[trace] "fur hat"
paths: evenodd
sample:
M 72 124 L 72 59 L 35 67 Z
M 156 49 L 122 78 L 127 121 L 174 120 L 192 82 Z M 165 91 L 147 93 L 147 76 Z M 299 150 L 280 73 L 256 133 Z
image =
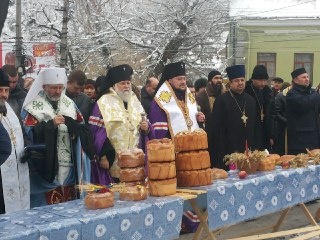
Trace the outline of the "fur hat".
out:
M 233 66 L 227 67 L 226 70 L 229 80 L 231 80 L 242 77 L 245 77 L 245 66 L 243 65 L 235 65 Z
M 263 65 L 256 65 L 254 69 L 253 70 L 251 79 L 258 80 L 262 80 L 267 79 L 265 80 L 269 79 L 269 75 L 268 75 L 266 67 Z
M 307 73 L 305 69 L 306 68 L 298 68 L 300 69 L 296 69 L 292 72 L 291 73 L 292 79 L 293 79 L 302 74 Z

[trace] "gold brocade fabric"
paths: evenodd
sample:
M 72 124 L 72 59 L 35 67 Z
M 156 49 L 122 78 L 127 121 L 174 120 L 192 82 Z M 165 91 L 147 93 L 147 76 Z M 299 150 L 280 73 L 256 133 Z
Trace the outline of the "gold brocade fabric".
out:
M 216 98 L 212 96 L 210 97 L 209 98 L 210 111 L 212 112 L 213 106 L 215 99 Z
M 141 120 L 141 115 L 144 111 L 141 104 L 133 92 L 130 100 L 128 103 L 128 107 L 129 108 L 125 109 L 123 100 L 119 97 L 115 91 L 111 89 L 109 93 L 102 96 L 98 101 L 99 109 L 103 118 L 104 124 L 106 129 L 107 135 L 112 145 L 117 153 L 122 150 L 126 149 L 130 149 L 138 146 L 139 140 L 139 128 Z M 110 170 L 111 176 L 119 179 L 119 173 L 120 169 L 117 163 L 117 158 L 116 158 Z

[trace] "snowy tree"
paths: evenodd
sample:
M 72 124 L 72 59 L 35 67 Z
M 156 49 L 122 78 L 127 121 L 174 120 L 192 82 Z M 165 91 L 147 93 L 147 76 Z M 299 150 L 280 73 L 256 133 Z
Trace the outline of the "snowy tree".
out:
M 93 66 L 99 66 L 105 69 L 120 63 L 128 63 L 132 65 L 140 77 L 144 77 L 148 75 L 158 76 L 162 71 L 164 65 L 173 61 L 184 60 L 198 75 L 207 74 L 207 70 L 214 67 L 220 67 L 216 64 L 220 57 L 220 51 L 225 45 L 224 33 L 226 32 L 228 19 L 228 1 L 218 0 L 107 0 L 69 0 L 68 15 L 68 45 L 69 67 L 73 68 L 81 66 L 82 70 L 86 70 Z M 62 25 L 64 0 L 50 2 L 43 0 L 23 0 L 23 40 L 28 41 L 50 40 L 60 43 L 62 36 Z

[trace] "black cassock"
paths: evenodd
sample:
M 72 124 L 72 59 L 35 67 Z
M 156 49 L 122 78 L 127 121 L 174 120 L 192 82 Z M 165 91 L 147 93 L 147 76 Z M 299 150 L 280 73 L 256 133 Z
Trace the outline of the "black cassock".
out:
M 254 98 L 244 92 L 241 94 L 229 91 L 218 97 L 215 101 L 212 112 L 212 135 L 213 139 L 210 147 L 212 151 L 211 158 L 211 166 L 228 170 L 227 166 L 223 163 L 223 157 L 228 154 L 235 152 L 244 152 L 246 148 L 246 139 L 247 141 L 248 147 L 251 151 L 255 149 L 254 136 L 256 120 L 256 104 Z M 245 125 L 242 118 L 243 114 L 242 113 L 245 108 L 245 115 L 247 118 Z

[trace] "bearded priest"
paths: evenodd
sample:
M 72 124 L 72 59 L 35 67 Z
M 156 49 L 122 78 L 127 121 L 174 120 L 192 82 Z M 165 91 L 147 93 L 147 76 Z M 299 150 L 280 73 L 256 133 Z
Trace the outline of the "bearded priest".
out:
M 92 177 L 91 181 L 96 184 L 100 184 L 107 185 L 113 182 L 118 182 L 120 169 L 118 165 L 117 155 L 121 150 L 130 149 L 137 147 L 144 149 L 146 141 L 150 138 L 153 138 L 153 133 L 148 122 L 143 108 L 140 102 L 132 90 L 133 68 L 127 64 L 123 64 L 114 67 L 109 70 L 106 76 L 105 83 L 102 87 L 101 92 L 93 109 L 92 114 L 89 119 L 89 126 L 94 137 L 95 157 L 95 161 L 91 162 L 92 172 Z

